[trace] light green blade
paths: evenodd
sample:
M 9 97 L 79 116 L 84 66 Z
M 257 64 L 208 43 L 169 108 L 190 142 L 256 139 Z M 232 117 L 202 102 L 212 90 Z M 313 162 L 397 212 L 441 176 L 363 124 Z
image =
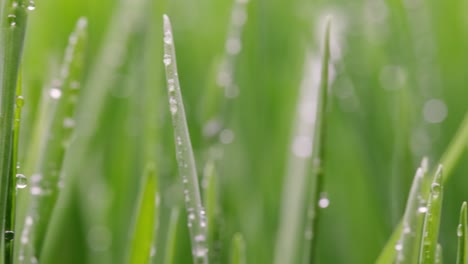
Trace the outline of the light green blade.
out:
M 428 264 L 435 263 L 437 252 L 438 240 L 440 223 L 442 203 L 443 194 L 442 177 L 442 167 L 440 164 L 439 166 L 433 180 L 431 187 L 431 191 L 429 196 L 426 215 L 424 221 L 423 236 L 421 244 L 421 249 L 419 259 L 419 263 Z
M 241 233 L 236 233 L 233 237 L 232 241 L 231 254 L 231 264 L 246 264 L 246 253 L 245 242 L 243 237 Z
M 177 245 L 177 239 L 178 235 L 177 233 L 177 229 L 179 222 L 179 209 L 174 207 L 171 211 L 169 226 L 167 233 L 167 239 L 165 245 L 165 249 L 164 264 L 176 264 L 175 261 L 175 257 Z
M 154 233 L 157 223 L 157 213 L 158 209 L 157 198 L 157 185 L 156 172 L 154 164 L 148 164 L 143 179 L 140 191 L 140 196 L 134 221 L 134 230 L 129 248 L 130 248 L 130 252 L 129 263 L 138 264 L 149 263 L 149 261 L 151 254 L 154 237 Z
M 456 264 L 466 264 L 468 260 L 468 254 L 467 250 L 468 242 L 468 235 L 467 208 L 467 204 L 465 201 L 462 205 L 460 213 L 460 219 L 459 224 L 457 228 L 458 243 L 457 260 Z
M 174 44 L 172 29 L 169 18 L 164 14 L 164 57 L 163 62 L 166 67 L 166 73 L 167 85 L 169 96 L 169 108 L 172 118 L 178 168 L 183 184 L 186 208 L 192 248 L 192 254 L 194 263 L 208 263 L 207 230 L 205 211 L 202 204 L 196 166 L 185 114 L 177 70 L 175 49 Z

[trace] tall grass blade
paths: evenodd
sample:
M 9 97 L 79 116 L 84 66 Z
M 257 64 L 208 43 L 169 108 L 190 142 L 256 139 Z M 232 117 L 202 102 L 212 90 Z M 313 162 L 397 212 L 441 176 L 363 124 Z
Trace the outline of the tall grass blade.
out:
M 246 264 L 246 253 L 245 242 L 243 237 L 241 233 L 236 233 L 233 237 L 232 241 L 231 258 L 231 264 Z
M 70 139 L 75 127 L 75 121 L 74 119 L 76 102 L 83 73 L 84 56 L 87 40 L 87 19 L 81 18 L 77 23 L 75 30 L 70 36 L 68 46 L 66 50 L 63 63 L 61 69 L 60 76 L 52 88 L 42 95 L 45 95 L 44 101 L 49 107 L 48 118 L 45 124 L 37 124 L 44 127 L 44 138 L 40 138 L 38 142 L 32 143 L 40 145 L 39 153 L 32 153 L 39 157 L 34 167 L 34 173 L 31 177 L 31 193 L 33 197 L 31 200 L 32 207 L 29 213 L 33 217 L 34 225 L 32 234 L 35 253 L 39 256 L 42 248 L 42 244 L 49 225 L 49 220 L 53 210 L 62 185 L 61 179 L 63 162 L 69 143 Z
M 170 219 L 169 226 L 167 234 L 167 239 L 165 245 L 165 249 L 164 264 L 176 264 L 175 261 L 175 256 L 177 245 L 177 229 L 179 222 L 179 209 L 177 208 L 173 208 L 170 215 Z
M 459 224 L 457 228 L 458 243 L 457 262 L 455 263 L 460 264 L 466 264 L 468 260 L 468 225 L 467 218 L 468 220 L 467 213 L 467 204 L 465 201 L 462 205 L 460 213 L 460 219 Z
M 16 96 L 17 82 L 22 54 L 23 46 L 27 23 L 27 4 L 25 0 L 7 0 L 1 2 L 0 43 L 0 144 L 0 217 L 1 221 L 0 232 L 0 263 L 6 262 L 4 249 L 5 241 L 12 241 L 14 237 L 13 230 L 5 230 L 5 219 L 10 216 L 11 212 L 6 211 L 8 195 L 13 195 L 14 192 L 8 190 L 12 180 L 11 167 L 13 145 L 14 117 Z
M 331 21 L 329 17 L 326 23 L 323 47 L 322 67 L 320 85 L 318 93 L 316 121 L 315 122 L 312 155 L 312 169 L 311 178 L 309 184 L 311 190 L 307 213 L 306 233 L 310 231 L 310 235 L 305 235 L 305 245 L 308 245 L 305 250 L 304 256 L 304 263 L 313 263 L 315 258 L 316 242 L 319 220 L 321 206 L 318 205 L 322 194 L 325 174 L 324 173 L 324 165 L 326 160 L 325 153 L 325 146 L 327 130 L 327 118 L 329 82 L 330 44 L 330 33 Z
M 154 232 L 157 222 L 157 213 L 158 209 L 157 200 L 157 185 L 156 172 L 154 164 L 148 164 L 143 179 L 141 187 L 140 196 L 137 208 L 137 212 L 135 214 L 135 221 L 134 230 L 130 246 L 130 256 L 129 263 L 138 264 L 145 263 L 149 263 L 154 237 Z
M 397 252 L 396 261 L 397 264 L 416 263 L 418 262 L 420 247 L 419 248 L 422 232 L 422 228 L 425 214 L 426 216 L 427 208 L 426 203 L 422 194 L 422 190 L 425 171 L 419 167 L 414 177 L 403 218 L 403 231 L 399 240 L 395 248 Z
M 166 75 L 169 97 L 169 107 L 172 118 L 178 168 L 183 183 L 186 207 L 192 247 L 192 254 L 194 263 L 208 263 L 207 232 L 207 226 L 205 212 L 201 199 L 195 160 L 192 147 L 187 124 L 185 114 L 178 76 L 174 43 L 172 29 L 168 16 L 164 15 L 164 57 L 163 61 L 166 68 Z
M 218 209 L 218 187 L 216 170 L 213 161 L 208 161 L 205 167 L 204 172 L 204 176 L 202 184 L 204 188 L 204 197 L 203 201 L 206 206 L 206 218 L 208 225 L 208 233 L 207 237 L 208 247 L 211 249 L 209 253 L 211 262 L 216 262 L 218 252 L 216 252 L 216 245 L 219 231 L 217 227 L 219 226 L 217 221 L 219 212 Z
M 468 143 L 468 113 L 466 113 L 464 118 L 454 137 L 450 143 L 448 147 L 444 153 L 439 163 L 444 166 L 444 174 L 441 182 L 447 181 L 450 177 L 453 169 L 460 160 L 461 156 L 465 150 Z M 390 263 L 395 257 L 395 247 L 403 229 L 402 228 L 402 221 L 396 227 L 393 232 L 386 244 L 382 250 L 376 262 L 378 264 L 383 264 Z M 430 184 L 425 184 L 424 191 L 425 195 L 429 193 Z
M 17 188 L 24 188 L 26 185 L 26 177 L 22 174 L 17 173 L 19 168 L 18 157 L 18 143 L 20 132 L 21 111 L 24 104 L 24 99 L 22 96 L 22 73 L 20 69 L 18 78 L 17 91 L 15 107 L 13 134 L 13 145 L 10 169 L 11 171 L 11 182 L 8 190 L 7 209 L 7 217 L 5 220 L 5 230 L 16 233 L 16 208 L 17 192 Z M 14 254 L 14 244 L 15 244 L 13 240 L 8 240 L 6 243 L 6 263 L 12 263 Z
M 437 253 L 439 230 L 441 214 L 442 202 L 443 197 L 442 174 L 442 165 L 439 166 L 433 180 L 427 206 L 427 212 L 424 220 L 423 235 L 421 246 L 421 250 L 419 258 L 419 263 L 426 264 L 430 264 L 435 263 Z

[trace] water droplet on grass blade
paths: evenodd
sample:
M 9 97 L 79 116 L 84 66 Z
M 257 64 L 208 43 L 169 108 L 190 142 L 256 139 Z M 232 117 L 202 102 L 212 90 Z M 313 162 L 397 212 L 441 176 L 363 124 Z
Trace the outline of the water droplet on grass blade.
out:
M 10 241 L 14 239 L 15 234 L 14 231 L 8 230 L 6 230 L 4 236 L 5 234 L 5 239 L 6 241 Z
M 30 0 L 28 4 L 27 9 L 28 10 L 32 11 L 35 10 L 36 6 L 35 7 L 35 2 L 31 0 Z
M 22 189 L 26 187 L 27 185 L 27 179 L 25 175 L 21 174 L 16 174 L 16 187 L 20 189 Z
M 170 63 L 171 65 L 172 60 L 171 56 L 167 54 L 165 54 L 163 60 L 164 63 L 167 67 Z
M 433 197 L 437 198 L 439 196 L 441 189 L 441 185 L 438 183 L 432 183 L 431 187 L 432 195 Z
M 19 107 L 23 107 L 24 105 L 24 97 L 22 96 L 17 96 L 16 101 L 16 105 Z
M 11 27 L 15 27 L 16 25 L 16 15 L 12 14 L 9 14 L 7 17 L 8 23 Z
M 327 208 L 329 206 L 330 202 L 330 200 L 328 198 L 326 193 L 322 193 L 320 198 L 318 202 L 319 207 L 322 208 Z
M 418 212 L 421 213 L 425 213 L 429 210 L 428 209 L 426 206 L 422 206 L 418 208 Z
M 463 235 L 463 227 L 460 223 L 457 228 L 457 235 L 458 237 L 462 237 Z
M 61 97 L 62 93 L 62 91 L 60 89 L 56 88 L 51 88 L 49 92 L 50 97 L 54 99 L 59 99 Z

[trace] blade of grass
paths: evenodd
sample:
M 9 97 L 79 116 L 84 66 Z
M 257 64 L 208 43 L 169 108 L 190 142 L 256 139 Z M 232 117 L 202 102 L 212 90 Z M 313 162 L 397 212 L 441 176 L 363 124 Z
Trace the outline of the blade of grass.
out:
M 148 164 L 142 182 L 140 194 L 135 220 L 134 229 L 130 245 L 130 256 L 129 263 L 139 264 L 142 263 L 149 263 L 154 236 L 154 230 L 156 226 L 158 206 L 156 202 L 157 190 L 156 170 L 154 164 Z
M 431 186 L 431 190 L 430 195 L 428 200 L 427 211 L 424 221 L 423 236 L 420 248 L 421 248 L 419 259 L 419 263 L 428 264 L 436 263 L 435 262 L 437 251 L 440 221 L 442 204 L 443 195 L 442 176 L 442 165 L 439 165 L 435 175 Z
M 238 233 L 236 233 L 233 237 L 232 241 L 231 256 L 231 264 L 246 264 L 246 255 L 245 251 L 246 251 L 244 238 L 243 238 L 242 234 Z
M 447 181 L 450 177 L 453 169 L 459 161 L 462 155 L 465 150 L 468 143 L 468 113 L 466 113 L 463 121 L 456 133 L 455 136 L 444 153 L 439 163 L 444 166 L 444 176 L 442 179 L 443 183 Z M 396 251 L 394 249 L 401 234 L 402 230 L 402 222 L 400 222 L 395 228 L 393 232 L 380 254 L 376 262 L 378 264 L 385 264 L 390 263 L 394 260 Z M 425 185 L 424 191 L 425 195 L 429 193 L 430 182 L 428 182 L 427 187 Z
M 177 245 L 177 227 L 179 223 L 179 209 L 177 208 L 173 208 L 171 212 L 169 226 L 167 234 L 167 240 L 165 244 L 165 249 L 164 264 L 175 264 L 174 260 L 175 258 L 176 249 Z
M 13 142 L 14 112 L 15 108 L 17 81 L 22 54 L 23 46 L 27 23 L 27 11 L 28 7 L 25 0 L 9 0 L 2 1 L 0 29 L 0 93 L 0 194 L 0 216 L 1 222 L 0 233 L 0 264 L 5 261 L 4 241 L 13 239 L 14 233 L 9 233 L 6 237 L 5 222 L 5 218 L 10 218 L 11 212 L 6 212 L 6 207 L 8 195 L 14 193 L 8 191 L 12 178 L 10 166 L 11 166 Z
M 403 219 L 403 233 L 402 233 L 399 241 L 395 247 L 397 253 L 396 262 L 398 264 L 413 263 L 417 263 L 419 255 L 419 246 L 422 233 L 422 229 L 425 213 L 426 215 L 427 209 L 426 204 L 421 195 L 422 191 L 424 176 L 424 171 L 422 168 L 418 168 L 414 178 L 408 198 Z
M 317 110 L 317 117 L 315 122 L 312 155 L 312 170 L 310 182 L 310 197 L 307 212 L 306 232 L 311 231 L 311 236 L 305 236 L 305 245 L 307 245 L 304 256 L 304 263 L 313 263 L 315 256 L 317 232 L 320 218 L 320 206 L 318 206 L 321 195 L 323 191 L 324 179 L 324 165 L 326 160 L 325 153 L 325 147 L 327 128 L 327 111 L 328 107 L 327 103 L 329 84 L 328 85 L 329 75 L 330 51 L 330 35 L 331 21 L 329 17 L 326 23 L 323 47 L 322 68 L 319 92 L 318 91 Z
M 79 91 L 81 79 L 83 74 L 84 55 L 87 41 L 87 20 L 82 18 L 77 22 L 75 30 L 70 36 L 68 46 L 66 50 L 59 78 L 55 86 L 48 91 L 45 95 L 45 101 L 50 107 L 46 124 L 37 124 L 45 127 L 45 133 L 39 142 L 33 143 L 43 145 L 36 154 L 39 157 L 38 162 L 34 167 L 34 173 L 32 177 L 31 194 L 35 197 L 31 201 L 30 215 L 34 216 L 33 241 L 35 254 L 39 257 L 42 248 L 42 244 L 49 225 L 49 220 L 55 205 L 61 187 L 60 178 L 64 159 L 70 137 L 74 130 L 75 124 L 74 115 L 76 102 Z
M 207 237 L 207 225 L 205 217 L 205 211 L 202 204 L 195 161 L 186 119 L 178 76 L 174 43 L 172 29 L 168 16 L 164 14 L 164 57 L 163 61 L 166 67 L 166 75 L 169 97 L 169 107 L 172 119 L 177 157 L 178 169 L 183 183 L 189 229 L 191 238 L 192 250 L 192 254 L 194 263 L 208 263 L 208 250 L 206 241 Z
M 455 263 L 460 264 L 466 264 L 468 260 L 468 254 L 467 250 L 468 242 L 468 225 L 467 218 L 468 220 L 467 213 L 467 204 L 465 201 L 462 205 L 460 213 L 460 219 L 459 224 L 457 228 L 458 243 L 457 262 Z
M 218 224 L 217 220 L 218 216 L 218 197 L 217 176 L 215 167 L 213 161 L 208 161 L 206 165 L 205 164 L 204 175 L 202 185 L 204 189 L 204 195 L 203 200 L 206 207 L 206 219 L 208 224 L 208 233 L 207 237 L 208 247 L 212 250 L 209 252 L 210 256 L 210 261 L 216 262 L 217 258 L 217 253 L 215 247 L 218 237 Z
M 17 188 L 24 188 L 26 185 L 26 179 L 24 175 L 16 173 L 19 169 L 18 158 L 18 143 L 20 131 L 21 111 L 24 103 L 24 99 L 22 96 L 22 73 L 20 69 L 19 73 L 16 96 L 14 125 L 13 138 L 12 160 L 10 165 L 11 175 L 11 182 L 8 191 L 7 210 L 10 214 L 5 221 L 5 228 L 6 232 L 16 232 L 16 208 L 17 192 Z M 14 254 L 14 240 L 6 241 L 6 263 L 12 263 Z

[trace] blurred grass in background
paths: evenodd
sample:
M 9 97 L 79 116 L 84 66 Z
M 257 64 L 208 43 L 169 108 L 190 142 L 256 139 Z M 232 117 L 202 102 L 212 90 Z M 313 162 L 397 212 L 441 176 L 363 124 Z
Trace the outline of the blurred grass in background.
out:
M 220 63 L 223 59 L 233 2 L 212 0 L 188 1 L 134 0 L 142 5 L 131 18 L 125 10 L 117 17 L 120 0 L 72 1 L 40 0 L 30 14 L 23 60 L 23 92 L 25 99 L 20 144 L 20 164 L 26 161 L 42 92 L 52 88 L 54 78 L 58 75 L 69 35 L 79 17 L 88 17 L 89 38 L 82 98 L 92 98 L 95 91 L 106 91 L 98 106 L 82 101 L 77 124 L 78 142 L 87 142 L 86 152 L 70 150 L 66 158 L 75 180 L 67 188 L 68 197 L 59 201 L 59 219 L 53 221 L 54 239 L 46 242 L 52 253 L 44 263 L 125 263 L 130 242 L 133 218 L 146 160 L 155 159 L 160 197 L 158 237 L 155 252 L 156 263 L 162 264 L 173 207 L 183 208 L 183 193 L 177 169 L 162 61 L 162 14 L 167 13 L 172 20 L 182 92 L 192 141 L 200 176 L 209 158 L 209 150 L 217 140 L 223 145 L 216 162 L 219 209 L 220 261 L 229 263 L 232 236 L 239 232 L 244 236 L 247 263 L 272 263 L 279 222 L 280 206 L 288 158 L 297 148 L 292 141 L 297 104 L 301 82 L 314 72 L 303 69 L 319 59 L 326 16 L 332 16 L 331 49 L 332 63 L 331 74 L 330 117 L 328 122 L 326 175 L 325 188 L 330 204 L 323 214 L 319 228 L 317 263 L 373 263 L 403 213 L 407 195 L 415 169 L 423 156 L 428 156 L 432 164 L 438 160 L 450 141 L 468 109 L 468 20 L 465 15 L 468 5 L 466 1 L 405 0 L 309 1 L 250 1 L 247 5 L 247 19 L 242 36 L 242 49 L 236 58 L 233 78 L 239 89 L 237 97 L 229 100 L 229 109 L 223 112 L 226 129 L 219 140 L 206 136 L 207 123 L 212 116 L 212 102 Z M 468 156 L 465 152 L 444 190 L 441 235 L 445 261 L 454 262 L 456 255 L 456 231 L 460 203 L 468 198 L 467 190 Z M 181 211 L 178 223 L 174 263 L 190 263 L 191 255 L 185 212 Z M 105 53 L 107 33 L 117 25 L 117 34 L 128 34 L 123 51 L 110 55 L 118 65 L 106 65 L 99 54 Z M 18 192 L 25 197 L 29 187 Z M 35 171 L 24 171 L 28 178 Z M 101 109 L 103 114 L 89 110 Z

